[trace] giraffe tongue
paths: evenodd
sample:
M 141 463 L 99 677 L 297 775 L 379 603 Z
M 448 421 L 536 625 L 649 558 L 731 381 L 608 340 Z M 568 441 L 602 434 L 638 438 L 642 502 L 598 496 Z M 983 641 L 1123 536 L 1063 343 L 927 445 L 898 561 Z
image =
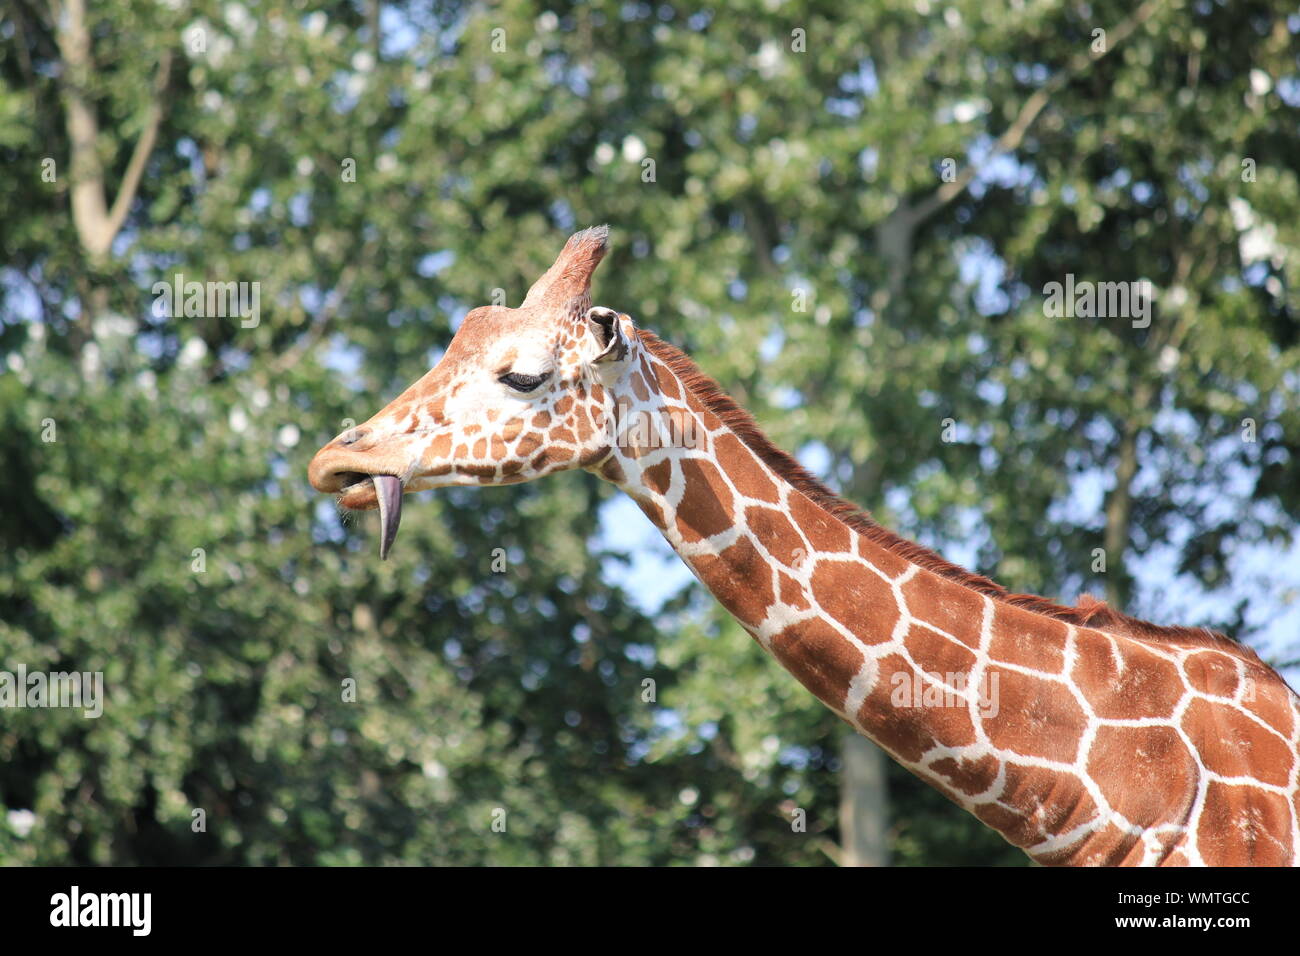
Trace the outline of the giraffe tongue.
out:
M 401 516 L 402 502 L 402 483 L 399 478 L 389 475 L 372 475 L 371 479 L 377 496 L 380 514 L 381 528 L 380 556 L 382 561 L 386 558 L 398 531 Z

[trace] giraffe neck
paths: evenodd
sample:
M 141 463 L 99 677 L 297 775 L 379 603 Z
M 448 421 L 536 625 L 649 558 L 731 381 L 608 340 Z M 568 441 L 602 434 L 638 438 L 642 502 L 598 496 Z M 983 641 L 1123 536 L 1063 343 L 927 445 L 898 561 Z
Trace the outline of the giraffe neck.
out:
M 1283 681 L 1263 666 L 1205 647 L 1161 648 L 1031 612 L 922 567 L 835 517 L 773 468 L 658 356 L 643 354 L 632 373 L 632 399 L 620 402 L 623 436 L 599 471 L 631 495 L 699 579 L 756 641 L 834 712 L 927 782 L 1042 863 L 1222 862 L 1198 847 L 1195 829 L 1210 818 L 1253 820 L 1248 860 L 1292 863 L 1299 840 L 1300 707 Z M 1213 719 L 1249 725 L 1261 755 L 1272 761 L 1261 797 L 1214 784 L 1261 772 L 1235 755 L 1200 752 L 1177 715 L 1212 705 L 1218 695 L 1231 705 Z M 629 416 L 661 425 L 658 440 L 644 441 L 655 429 L 626 430 Z

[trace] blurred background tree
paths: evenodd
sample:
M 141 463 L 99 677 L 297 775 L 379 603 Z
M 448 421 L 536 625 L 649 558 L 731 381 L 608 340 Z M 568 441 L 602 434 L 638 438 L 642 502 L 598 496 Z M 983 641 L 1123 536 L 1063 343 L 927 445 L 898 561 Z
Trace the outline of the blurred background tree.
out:
M 1284 666 L 1299 656 L 1300 364 L 1300 14 L 1283 2 L 783 4 L 754 0 L 701 9 L 670 4 L 105 2 L 12 0 L 0 14 L 0 449 L 0 668 L 104 670 L 108 700 L 98 721 L 60 710 L 0 710 L 0 860 L 10 863 L 1010 863 L 1024 857 L 854 737 L 750 642 L 606 486 L 576 474 L 520 488 L 430 493 L 408 511 L 394 557 L 378 564 L 371 517 L 347 524 L 304 481 L 311 453 L 428 369 L 466 311 L 501 292 L 514 305 L 574 228 L 610 221 L 615 248 L 597 276 L 596 297 L 684 347 L 810 466 L 885 522 L 1013 588 L 1070 599 L 1090 590 L 1157 621 L 1222 627 Z M 1156 293 L 1151 323 L 1048 316 L 1043 287 L 1070 274 L 1090 281 L 1150 281 Z M 180 273 L 189 281 L 260 282 L 261 320 L 158 315 L 153 285 Z

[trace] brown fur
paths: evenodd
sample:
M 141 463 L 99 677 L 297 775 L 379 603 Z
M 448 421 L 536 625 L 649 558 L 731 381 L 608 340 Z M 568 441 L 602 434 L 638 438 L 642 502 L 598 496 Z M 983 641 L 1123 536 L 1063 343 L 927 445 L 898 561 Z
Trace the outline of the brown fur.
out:
M 1064 606 L 1037 595 L 1012 593 L 987 577 L 967 571 L 934 552 L 877 524 L 866 512 L 845 499 L 838 497 L 788 454 L 775 446 L 763 433 L 751 415 L 726 394 L 717 383 L 698 368 L 683 352 L 644 329 L 636 330 L 643 345 L 661 361 L 769 467 L 826 512 L 875 543 L 925 569 L 958 582 L 979 593 L 1020 608 L 1070 623 L 1154 642 L 1172 642 L 1210 647 L 1237 654 L 1254 663 L 1259 661 L 1253 649 L 1207 628 L 1162 626 L 1121 613 L 1089 595 L 1082 596 L 1077 607 Z

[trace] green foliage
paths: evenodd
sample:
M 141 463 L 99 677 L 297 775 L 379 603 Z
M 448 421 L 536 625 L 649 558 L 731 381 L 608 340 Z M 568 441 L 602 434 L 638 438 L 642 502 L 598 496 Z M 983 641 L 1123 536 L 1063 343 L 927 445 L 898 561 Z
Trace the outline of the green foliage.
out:
M 91 4 L 89 88 L 110 204 L 147 120 L 164 50 L 173 52 L 156 144 L 110 255 L 90 256 L 70 213 L 68 102 L 55 26 L 44 4 L 18 0 L 0 17 L 0 425 L 0 666 L 104 671 L 108 702 L 98 721 L 60 710 L 0 711 L 0 805 L 35 814 L 31 830 L 0 816 L 0 861 L 23 863 L 829 863 L 835 854 L 839 723 L 694 589 L 653 615 L 607 578 L 597 514 L 609 491 L 583 475 L 517 488 L 431 494 L 409 510 L 392 560 L 378 564 L 371 518 L 347 524 L 304 481 L 311 452 L 425 371 L 465 310 L 502 291 L 515 305 L 570 229 L 610 221 L 615 247 L 597 277 L 597 297 L 686 348 L 788 447 L 825 449 L 828 479 L 890 523 L 937 546 L 962 545 L 978 567 L 1017 589 L 1059 594 L 1102 589 L 1167 621 L 1177 615 L 1134 572 L 1172 541 L 1174 565 L 1204 594 L 1237 594 L 1242 548 L 1286 545 L 1299 507 L 1300 380 L 1297 17 L 1283 2 L 1165 4 L 1121 38 L 1132 4 L 734 3 L 710 12 L 668 4 L 256 3 Z M 1021 855 L 896 767 L 890 779 L 898 863 L 1023 863 Z M 1151 279 L 1159 293 L 1152 325 L 1046 316 L 1042 289 L 1069 274 L 1096 281 Z M 151 287 L 180 272 L 189 280 L 260 282 L 262 320 L 155 315 Z M 1062 77 L 1004 160 L 986 156 L 1054 77 Z M 943 202 L 945 159 L 981 175 Z M 1242 633 L 1267 621 L 1240 606 L 1214 623 Z M 1105 577 L 1092 572 L 1093 548 L 1119 541 Z M 1097 26 L 1115 41 L 1103 58 L 1086 62 Z M 1127 435 L 1139 465 L 1121 494 Z M 1240 441 L 1243 418 L 1257 422 L 1258 441 Z

